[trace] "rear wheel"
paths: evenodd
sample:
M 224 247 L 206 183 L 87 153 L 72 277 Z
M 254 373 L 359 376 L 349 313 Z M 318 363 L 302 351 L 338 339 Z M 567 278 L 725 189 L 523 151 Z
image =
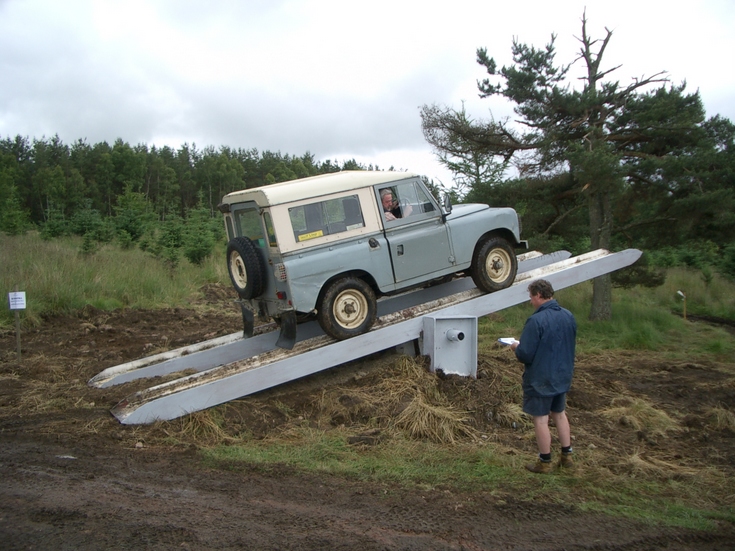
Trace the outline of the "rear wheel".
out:
M 227 262 L 229 274 L 233 285 L 241 298 L 246 300 L 257 297 L 263 293 L 266 280 L 264 264 L 258 251 L 252 241 L 246 237 L 237 237 L 228 242 L 227 253 Z
M 324 332 L 336 339 L 342 340 L 362 334 L 368 331 L 375 322 L 377 310 L 377 300 L 371 287 L 364 281 L 358 278 L 349 277 L 335 281 L 327 288 L 317 308 L 317 319 Z
M 491 237 L 482 242 L 475 251 L 471 268 L 471 276 L 477 287 L 486 292 L 492 292 L 509 287 L 515 279 L 517 272 L 517 259 L 511 246 L 503 237 Z

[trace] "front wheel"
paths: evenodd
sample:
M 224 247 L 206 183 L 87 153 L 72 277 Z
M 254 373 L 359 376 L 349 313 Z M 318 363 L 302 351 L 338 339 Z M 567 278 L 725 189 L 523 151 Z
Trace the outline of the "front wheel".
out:
M 377 312 L 377 300 L 371 287 L 364 281 L 358 278 L 348 277 L 335 281 L 327 288 L 317 308 L 317 319 L 324 332 L 335 339 L 342 340 L 365 333 L 371 328 L 375 321 Z
M 508 241 L 500 237 L 492 237 L 482 242 L 477 248 L 474 254 L 471 269 L 471 276 L 477 287 L 486 292 L 494 292 L 509 287 L 515 279 L 517 272 L 517 259 L 511 246 Z

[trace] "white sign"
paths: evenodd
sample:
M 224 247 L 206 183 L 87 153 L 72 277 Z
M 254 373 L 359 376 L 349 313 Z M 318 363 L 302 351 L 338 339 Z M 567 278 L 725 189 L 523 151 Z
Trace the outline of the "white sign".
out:
M 8 301 L 10 310 L 21 310 L 26 309 L 26 292 L 12 292 L 8 294 Z

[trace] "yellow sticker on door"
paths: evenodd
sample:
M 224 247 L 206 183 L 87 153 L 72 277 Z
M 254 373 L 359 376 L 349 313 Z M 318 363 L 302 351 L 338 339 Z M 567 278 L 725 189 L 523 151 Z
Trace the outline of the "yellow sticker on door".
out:
M 298 236 L 298 240 L 299 242 L 312 239 L 323 236 L 324 235 L 323 230 L 318 230 L 316 231 L 304 234 Z

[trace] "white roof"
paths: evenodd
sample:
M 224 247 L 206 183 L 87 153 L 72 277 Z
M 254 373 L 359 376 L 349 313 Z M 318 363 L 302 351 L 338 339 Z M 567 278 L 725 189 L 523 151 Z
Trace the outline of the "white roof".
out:
M 279 204 L 370 186 L 395 182 L 419 176 L 415 173 L 407 172 L 383 171 L 343 171 L 341 172 L 331 173 L 233 192 L 223 197 L 223 203 L 230 204 L 248 201 L 254 201 L 260 206 L 266 206 Z

